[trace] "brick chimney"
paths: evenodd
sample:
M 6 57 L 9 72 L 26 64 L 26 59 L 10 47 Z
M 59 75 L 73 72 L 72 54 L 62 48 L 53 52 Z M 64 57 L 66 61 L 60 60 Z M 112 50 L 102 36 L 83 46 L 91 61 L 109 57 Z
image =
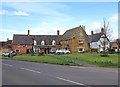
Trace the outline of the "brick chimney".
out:
M 93 35 L 93 30 L 91 30 L 91 35 Z
M 59 37 L 59 32 L 61 31 L 57 30 L 57 34 Z
M 101 28 L 101 33 L 104 33 L 104 28 Z
M 7 38 L 7 42 L 9 39 L 10 38 Z
M 28 37 L 30 34 L 30 30 L 28 30 Z
M 85 26 L 82 25 L 83 30 L 85 31 Z

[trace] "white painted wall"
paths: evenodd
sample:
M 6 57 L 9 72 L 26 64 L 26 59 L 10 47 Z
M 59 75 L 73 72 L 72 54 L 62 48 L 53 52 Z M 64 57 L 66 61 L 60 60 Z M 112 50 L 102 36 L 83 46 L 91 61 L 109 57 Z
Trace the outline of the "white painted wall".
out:
M 103 51 L 103 45 L 102 44 L 104 40 L 105 39 L 101 38 L 97 41 L 99 42 L 94 42 L 90 43 L 90 48 L 97 49 L 99 49 L 99 51 Z M 105 47 L 106 49 L 110 47 L 110 43 L 107 39 L 106 37 L 105 41 L 106 39 L 106 43 Z M 103 37 L 102 35 L 101 37 Z M 102 43 L 101 44 L 101 42 L 102 42 Z

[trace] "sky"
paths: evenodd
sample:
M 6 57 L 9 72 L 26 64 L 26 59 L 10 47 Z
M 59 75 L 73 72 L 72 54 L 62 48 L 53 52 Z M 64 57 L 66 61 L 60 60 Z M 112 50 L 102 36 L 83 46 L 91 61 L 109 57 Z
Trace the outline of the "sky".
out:
M 91 33 L 91 29 L 95 33 L 96 30 L 100 30 L 101 27 L 103 27 L 103 19 L 105 19 L 107 23 L 108 21 L 109 23 L 111 31 L 112 29 L 113 35 L 113 39 L 119 38 L 118 37 L 118 2 L 2 2 L 2 9 L 0 9 L 0 18 L 2 18 L 2 24 L 0 24 L 0 35 L 2 35 L 2 37 L 0 37 L 0 41 L 5 41 L 8 39 L 6 38 L 13 39 L 13 34 L 27 34 L 28 29 L 30 30 L 30 34 L 33 35 L 55 35 L 57 34 L 57 30 L 60 30 L 60 35 L 61 35 L 67 30 L 83 25 L 85 26 L 85 30 L 88 35 L 92 34 Z

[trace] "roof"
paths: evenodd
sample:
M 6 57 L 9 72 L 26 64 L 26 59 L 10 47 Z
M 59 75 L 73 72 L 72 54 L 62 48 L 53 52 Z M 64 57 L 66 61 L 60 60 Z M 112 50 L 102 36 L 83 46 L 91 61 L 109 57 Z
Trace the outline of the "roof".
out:
M 31 36 L 25 35 L 16 35 L 18 34 L 14 35 L 13 39 L 13 43 L 14 45 L 17 44 L 33 44 L 33 40 L 36 40 L 37 44 L 41 44 L 41 41 L 44 40 L 45 42 L 45 44 L 52 44 L 53 39 L 54 40 L 58 43 L 56 44 L 59 44 L 59 38 L 62 36 L 52 35 L 29 35 Z
M 89 35 L 88 35 L 90 39 L 91 42 L 96 42 L 100 39 L 103 34 L 104 33 L 95 33 L 97 34 Z
M 67 30 L 61 37 L 61 40 L 67 40 L 71 39 L 71 38 L 74 34 L 82 29 L 81 27 L 77 27 L 75 28 Z
M 8 46 L 10 44 L 12 44 L 12 40 L 8 40 L 7 42 Z

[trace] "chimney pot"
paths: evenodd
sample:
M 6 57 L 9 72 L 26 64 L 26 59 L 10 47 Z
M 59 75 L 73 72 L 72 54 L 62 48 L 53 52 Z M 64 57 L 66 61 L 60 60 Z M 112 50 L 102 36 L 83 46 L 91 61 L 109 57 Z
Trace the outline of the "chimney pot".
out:
M 93 30 L 91 30 L 91 35 L 93 35 Z
M 30 30 L 28 30 L 28 37 L 30 34 Z
M 7 42 L 9 39 L 10 38 L 7 38 Z
M 85 26 L 82 25 L 83 30 L 85 30 Z
M 101 28 L 101 33 L 104 33 L 104 28 Z
M 58 29 L 57 32 L 58 37 L 60 32 Z

